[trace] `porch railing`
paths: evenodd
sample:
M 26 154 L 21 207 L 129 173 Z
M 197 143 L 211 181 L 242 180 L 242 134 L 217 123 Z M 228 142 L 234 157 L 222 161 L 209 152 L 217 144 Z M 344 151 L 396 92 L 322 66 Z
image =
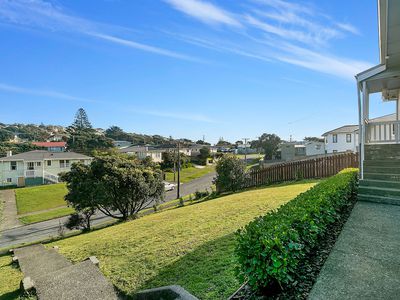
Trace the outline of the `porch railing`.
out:
M 383 143 L 400 143 L 400 121 L 390 121 L 386 122 L 375 122 L 366 124 L 366 144 Z

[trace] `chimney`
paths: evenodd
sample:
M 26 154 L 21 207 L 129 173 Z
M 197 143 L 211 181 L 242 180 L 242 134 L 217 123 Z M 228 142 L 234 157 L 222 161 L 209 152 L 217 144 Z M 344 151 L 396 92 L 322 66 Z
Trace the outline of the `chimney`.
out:
M 6 152 L 6 157 L 8 157 L 12 156 L 12 151 L 11 150 Z

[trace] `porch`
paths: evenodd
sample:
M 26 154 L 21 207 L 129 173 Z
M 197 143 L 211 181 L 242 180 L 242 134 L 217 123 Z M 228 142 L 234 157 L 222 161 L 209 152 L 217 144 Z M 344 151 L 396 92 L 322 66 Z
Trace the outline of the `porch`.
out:
M 359 200 L 400 205 L 400 44 L 399 40 L 400 30 L 397 13 L 400 9 L 400 2 L 391 0 L 378 0 L 379 16 L 380 64 L 357 75 L 357 84 L 359 115 L 360 157 L 360 177 Z M 383 103 L 388 102 L 395 102 L 395 110 L 392 114 L 374 119 L 370 118 L 370 94 L 381 94 Z

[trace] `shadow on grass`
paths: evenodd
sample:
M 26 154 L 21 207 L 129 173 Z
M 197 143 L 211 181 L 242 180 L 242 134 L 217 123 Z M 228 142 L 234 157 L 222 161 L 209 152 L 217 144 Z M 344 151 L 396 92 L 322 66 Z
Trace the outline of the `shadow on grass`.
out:
M 230 234 L 204 244 L 184 256 L 175 262 L 161 269 L 157 275 L 143 284 L 138 290 L 158 287 L 175 284 L 179 285 L 200 299 L 226 299 L 242 284 L 236 279 L 235 272 L 236 261 L 234 251 L 236 240 L 234 234 Z

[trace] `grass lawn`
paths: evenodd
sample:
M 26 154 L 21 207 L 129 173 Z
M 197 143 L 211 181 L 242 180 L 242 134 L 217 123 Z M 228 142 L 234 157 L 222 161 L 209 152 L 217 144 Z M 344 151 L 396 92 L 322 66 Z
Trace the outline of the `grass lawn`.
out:
M 62 207 L 60 208 L 59 208 L 41 213 L 25 216 L 19 218 L 20 221 L 25 224 L 28 224 L 40 222 L 69 215 L 75 212 L 74 208 L 68 207 Z
M 186 168 L 181 170 L 180 177 L 180 179 L 181 183 L 185 183 L 197 178 L 201 177 L 205 175 L 214 171 L 215 171 L 215 166 L 206 166 L 203 168 L 198 168 L 192 167 Z M 174 182 L 174 174 L 170 172 L 166 172 L 166 181 L 170 182 Z M 176 174 L 176 180 L 177 178 L 177 172 Z
M 12 264 L 12 260 L 11 255 L 2 255 L 0 258 L 0 299 L 3 300 L 19 299 L 20 292 L 19 287 L 21 279 L 22 281 L 23 276 L 16 265 Z
M 211 200 L 142 217 L 136 220 L 120 224 L 89 233 L 54 242 L 47 246 L 59 245 L 61 253 L 73 261 L 79 262 L 94 254 L 100 261 L 100 267 L 103 273 L 120 289 L 128 295 L 142 289 L 173 284 L 179 284 L 201 299 L 225 299 L 239 287 L 242 283 L 237 280 L 234 273 L 235 265 L 234 247 L 235 243 L 234 231 L 245 225 L 255 217 L 265 213 L 269 210 L 275 209 L 311 187 L 316 183 L 308 181 L 251 190 L 226 196 Z
M 67 205 L 64 199 L 64 197 L 67 192 L 65 184 L 61 183 L 57 184 L 38 186 L 21 188 L 15 190 L 18 214 L 21 214 L 50 209 Z

